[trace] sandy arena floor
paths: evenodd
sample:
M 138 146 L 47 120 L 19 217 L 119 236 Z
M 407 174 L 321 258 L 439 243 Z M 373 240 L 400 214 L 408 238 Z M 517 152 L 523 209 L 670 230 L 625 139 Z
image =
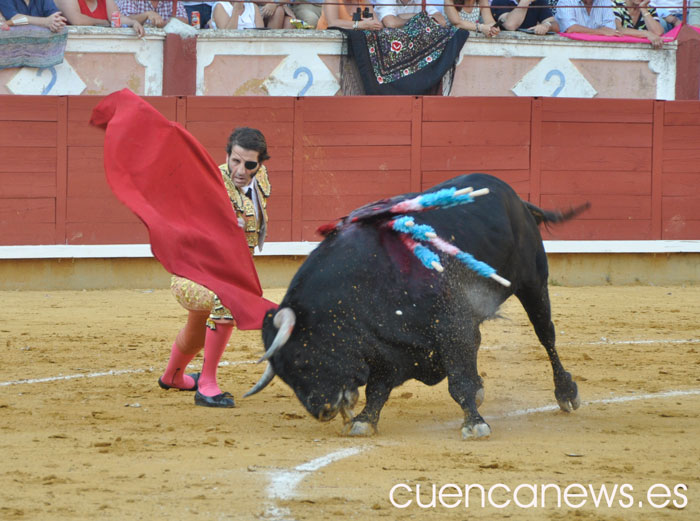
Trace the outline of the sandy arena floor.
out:
M 167 360 L 171 343 L 186 315 L 167 291 L 1 292 L 0 346 L 4 362 L 0 370 L 0 518 L 16 520 L 136 519 L 203 520 L 258 519 L 281 520 L 374 519 L 653 520 L 700 520 L 700 287 L 550 287 L 560 356 L 579 384 L 583 406 L 571 415 L 556 410 L 550 366 L 518 302 L 514 298 L 502 308 L 506 319 L 485 323 L 480 364 L 487 396 L 480 410 L 494 430 L 489 440 L 465 443 L 460 437 L 461 411 L 448 395 L 446 382 L 431 388 L 413 381 L 394 391 L 382 414 L 377 437 L 356 439 L 339 436 L 341 419 L 323 425 L 310 418 L 286 385 L 278 381 L 253 398 L 241 399 L 264 369 L 251 363 L 263 352 L 259 332 L 235 332 L 220 368 L 221 387 L 234 393 L 239 406 L 231 411 L 194 407 L 192 393 L 160 390 L 156 381 Z M 454 487 L 446 487 L 433 508 L 416 504 L 430 505 L 432 489 L 450 485 L 481 485 L 486 490 L 484 507 L 479 489 L 471 489 L 469 507 Z M 618 488 L 609 508 L 604 501 L 596 508 L 589 485 L 597 496 L 601 485 Z M 283 295 L 281 288 L 265 295 L 278 302 Z M 556 486 L 562 491 L 562 504 L 558 506 Z M 588 489 L 584 498 L 575 483 Z M 543 503 L 541 486 L 549 484 Z

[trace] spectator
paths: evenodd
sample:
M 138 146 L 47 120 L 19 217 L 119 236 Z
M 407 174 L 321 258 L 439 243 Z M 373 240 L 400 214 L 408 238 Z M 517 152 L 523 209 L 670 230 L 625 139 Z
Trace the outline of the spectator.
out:
M 169 20 L 173 17 L 173 2 L 162 0 L 116 0 L 118 6 L 122 14 L 132 19 L 136 20 L 143 25 L 150 25 L 161 28 L 165 26 Z M 181 1 L 175 1 L 175 18 L 187 24 L 187 14 Z
M 613 13 L 611 0 L 559 0 L 555 17 L 561 32 L 566 32 L 592 34 L 608 36 L 620 36 L 620 32 L 616 30 L 615 16 Z
M 301 20 L 313 28 L 316 28 L 318 21 L 321 16 L 323 3 L 313 3 L 306 0 L 296 0 L 290 5 L 295 18 Z
M 61 10 L 71 25 L 91 25 L 107 27 L 111 27 L 111 14 L 119 11 L 114 0 L 56 0 L 56 4 Z M 145 36 L 145 31 L 142 25 L 137 21 L 125 16 L 120 16 L 120 22 L 122 26 L 131 26 L 139 37 Z
M 257 5 L 251 2 L 244 2 L 238 1 L 233 3 L 225 1 L 215 3 L 211 20 L 211 29 L 244 29 L 263 28 L 264 24 L 263 17 Z
M 498 35 L 500 30 L 496 25 L 490 8 L 488 0 L 468 0 L 450 0 L 444 7 L 445 14 L 451 25 L 470 31 L 480 32 L 489 38 Z
M 700 0 L 690 0 L 689 5 L 690 9 L 688 9 L 688 24 L 698 27 L 700 27 Z
M 199 13 L 200 23 L 200 28 L 203 29 L 209 27 L 209 23 L 211 19 L 212 11 L 213 7 L 216 2 L 188 1 L 183 1 L 182 3 L 187 14 L 188 23 L 192 25 L 192 13 L 195 11 Z
M 368 4 L 360 3 L 356 0 L 326 0 L 323 6 L 322 14 L 317 25 L 317 29 L 321 30 L 330 27 L 336 27 L 348 29 L 373 30 L 382 30 L 383 24 L 374 17 L 374 13 L 372 7 Z M 358 21 L 353 21 L 353 15 L 358 7 L 363 11 L 362 19 Z M 372 15 L 367 17 L 364 15 Z
M 52 0 L 0 0 L 0 12 L 3 16 L 10 24 L 22 22 L 47 28 L 53 32 L 57 32 L 64 28 L 67 22 L 66 18 L 62 14 Z M 24 17 L 27 21 L 23 22 Z
M 283 28 L 287 29 L 292 28 L 291 21 L 295 16 L 288 2 L 281 3 L 260 1 L 255 1 L 258 7 L 261 12 L 265 26 L 270 29 L 279 29 Z
M 648 39 L 653 47 L 659 50 L 663 45 L 663 41 L 660 35 L 664 32 L 654 8 L 649 6 L 649 0 L 615 0 L 615 4 L 614 13 L 616 17 L 616 25 L 617 29 L 621 34 L 636 37 L 644 38 Z
M 650 5 L 656 9 L 658 15 L 664 32 L 668 32 L 675 27 L 681 24 L 683 20 L 683 0 L 654 0 Z
M 398 28 L 402 27 L 414 16 L 422 11 L 422 0 L 375 0 L 375 14 L 385 27 L 390 28 Z M 427 15 L 442 26 L 446 26 L 446 21 L 444 15 L 433 5 L 427 5 L 426 9 Z
M 510 31 L 514 31 L 520 28 L 531 29 L 536 35 L 543 35 L 550 31 L 559 32 L 559 27 L 547 0 L 493 0 L 491 6 L 494 18 L 502 23 L 504 29 Z

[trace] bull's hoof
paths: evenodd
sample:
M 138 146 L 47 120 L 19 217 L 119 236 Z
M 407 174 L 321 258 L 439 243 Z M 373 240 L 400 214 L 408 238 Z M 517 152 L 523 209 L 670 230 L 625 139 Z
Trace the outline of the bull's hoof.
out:
M 565 412 L 570 413 L 579 408 L 581 403 L 580 396 L 579 398 L 578 393 L 575 397 L 569 400 L 557 400 L 559 406 L 561 410 Z
M 491 429 L 487 423 L 478 423 L 471 425 L 465 425 L 462 429 L 462 439 L 465 440 L 485 438 L 491 434 Z
M 354 422 L 346 424 L 343 429 L 343 435 L 354 437 L 369 437 L 375 435 L 377 432 L 376 426 L 372 425 L 371 423 L 354 421 Z
M 580 397 L 578 393 L 578 389 L 575 382 L 571 381 L 569 389 L 561 393 L 559 389 L 555 390 L 555 395 L 558 404 L 561 410 L 569 413 L 579 408 L 581 403 Z
M 475 400 L 477 408 L 483 403 L 485 394 L 483 386 L 477 390 L 475 397 Z

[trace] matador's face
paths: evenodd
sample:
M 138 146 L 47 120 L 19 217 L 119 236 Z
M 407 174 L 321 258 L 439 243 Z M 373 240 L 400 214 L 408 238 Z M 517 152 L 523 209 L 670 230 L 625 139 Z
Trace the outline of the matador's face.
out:
M 231 154 L 227 156 L 227 162 L 233 183 L 236 187 L 241 188 L 249 185 L 255 175 L 260 167 L 259 158 L 259 152 L 243 148 L 238 145 L 234 145 L 232 149 Z

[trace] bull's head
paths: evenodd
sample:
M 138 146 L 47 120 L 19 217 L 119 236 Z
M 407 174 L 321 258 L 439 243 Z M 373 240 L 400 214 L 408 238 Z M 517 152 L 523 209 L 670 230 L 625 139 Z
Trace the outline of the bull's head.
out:
M 316 418 L 322 421 L 332 420 L 340 411 L 346 420 L 352 417 L 352 409 L 356 404 L 358 396 L 357 388 L 364 383 L 348 361 L 344 363 L 333 345 L 328 344 L 320 338 L 311 338 L 306 328 L 298 327 L 296 313 L 289 307 L 284 307 L 276 311 L 272 310 L 267 313 L 263 323 L 263 339 L 267 350 L 259 362 L 268 361 L 268 365 L 260 380 L 243 396 L 248 397 L 260 391 L 268 385 L 276 374 L 291 387 L 306 409 Z

